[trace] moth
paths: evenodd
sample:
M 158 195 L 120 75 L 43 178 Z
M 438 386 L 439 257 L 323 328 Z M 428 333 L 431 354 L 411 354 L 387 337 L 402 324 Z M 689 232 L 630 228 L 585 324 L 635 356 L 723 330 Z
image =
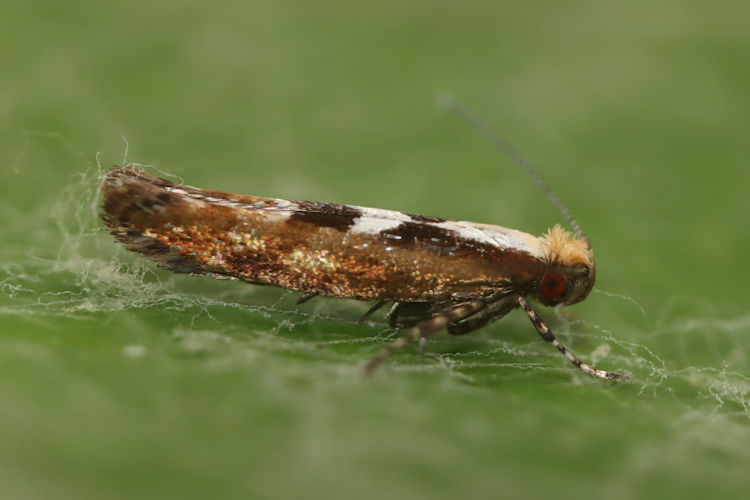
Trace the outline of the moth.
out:
M 364 207 L 304 201 L 294 201 L 212 191 L 171 182 L 134 168 L 113 166 L 102 178 L 102 219 L 116 239 L 130 250 L 144 255 L 162 268 L 181 273 L 238 279 L 252 284 L 271 285 L 302 292 L 299 304 L 317 295 L 376 302 L 363 317 L 390 303 L 386 316 L 391 327 L 412 329 L 378 353 L 364 368 L 369 375 L 387 358 L 412 341 L 418 341 L 444 327 L 453 335 L 462 335 L 482 327 L 521 307 L 543 339 L 551 343 L 578 368 L 590 376 L 608 380 L 627 380 L 628 376 L 595 368 L 579 360 L 557 338 L 532 307 L 529 298 L 548 306 L 573 304 L 586 298 L 595 283 L 594 255 L 588 240 L 580 234 L 570 234 L 557 225 L 540 237 L 504 227 Z

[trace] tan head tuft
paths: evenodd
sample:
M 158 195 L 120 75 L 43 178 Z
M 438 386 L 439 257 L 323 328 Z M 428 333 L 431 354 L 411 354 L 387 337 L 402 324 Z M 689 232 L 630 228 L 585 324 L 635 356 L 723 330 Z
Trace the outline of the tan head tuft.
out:
M 548 263 L 568 267 L 573 267 L 577 265 L 583 264 L 590 268 L 594 268 L 593 255 L 586 240 L 577 239 L 571 233 L 564 231 L 560 225 L 556 225 L 549 229 L 547 233 L 540 238 L 545 252 L 545 258 Z

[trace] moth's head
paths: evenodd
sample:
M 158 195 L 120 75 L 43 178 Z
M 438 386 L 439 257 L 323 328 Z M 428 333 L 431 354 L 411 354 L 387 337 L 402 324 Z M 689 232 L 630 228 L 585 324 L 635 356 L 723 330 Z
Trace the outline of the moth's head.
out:
M 580 239 L 556 225 L 540 238 L 545 254 L 544 258 L 546 265 L 544 274 L 538 281 L 532 294 L 535 299 L 545 305 L 552 306 L 560 304 L 565 305 L 573 304 L 585 299 L 595 284 L 595 265 L 592 251 L 588 240 L 584 238 Z

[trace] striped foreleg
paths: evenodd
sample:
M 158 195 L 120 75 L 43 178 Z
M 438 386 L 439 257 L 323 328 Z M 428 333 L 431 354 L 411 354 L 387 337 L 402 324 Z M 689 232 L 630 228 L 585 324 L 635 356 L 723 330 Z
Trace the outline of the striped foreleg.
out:
M 597 369 L 592 366 L 582 362 L 565 347 L 555 336 L 551 330 L 531 307 L 528 302 L 523 296 L 519 296 L 517 300 L 526 313 L 538 332 L 542 339 L 553 344 L 572 364 L 590 376 L 607 380 L 626 381 L 630 379 L 629 375 Z
M 448 332 L 453 335 L 465 335 L 501 318 L 519 305 L 515 295 L 505 295 L 498 299 L 493 301 L 489 299 L 487 307 L 477 313 L 463 319 L 459 321 L 450 323 L 447 328 Z
M 457 305 L 439 313 L 433 317 L 422 322 L 417 325 L 405 335 L 391 343 L 391 344 L 384 348 L 365 365 L 364 374 L 367 376 L 371 375 L 378 367 L 382 363 L 390 357 L 391 355 L 411 342 L 425 338 L 436 331 L 450 323 L 456 322 L 478 312 L 487 307 L 487 303 L 485 299 L 479 299 Z

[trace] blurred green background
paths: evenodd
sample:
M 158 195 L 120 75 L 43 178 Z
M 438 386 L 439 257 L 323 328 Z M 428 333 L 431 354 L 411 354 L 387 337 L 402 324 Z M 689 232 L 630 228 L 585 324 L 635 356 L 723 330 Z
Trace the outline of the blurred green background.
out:
M 730 1 L 602 2 L 356 2 L 334 1 L 302 2 L 63 2 L 10 0 L 0 7 L 0 485 L 5 498 L 492 498 L 505 497 L 592 498 L 741 497 L 750 488 L 750 318 L 744 258 L 748 247 L 750 6 Z M 366 304 L 319 299 L 297 308 L 294 293 L 238 283 L 170 275 L 117 246 L 97 221 L 96 177 L 101 168 L 130 161 L 153 166 L 201 187 L 269 196 L 357 204 L 502 225 L 538 234 L 562 218 L 525 175 L 467 126 L 435 108 L 435 96 L 445 90 L 476 109 L 535 164 L 582 224 L 597 251 L 598 292 L 571 309 L 539 310 L 576 354 L 600 367 L 632 372 L 631 384 L 612 385 L 585 378 L 539 337 L 520 312 L 467 337 L 434 336 L 422 358 L 413 347 L 402 351 L 370 382 L 359 379 L 360 366 L 394 335 L 379 314 L 363 326 L 355 323 Z

